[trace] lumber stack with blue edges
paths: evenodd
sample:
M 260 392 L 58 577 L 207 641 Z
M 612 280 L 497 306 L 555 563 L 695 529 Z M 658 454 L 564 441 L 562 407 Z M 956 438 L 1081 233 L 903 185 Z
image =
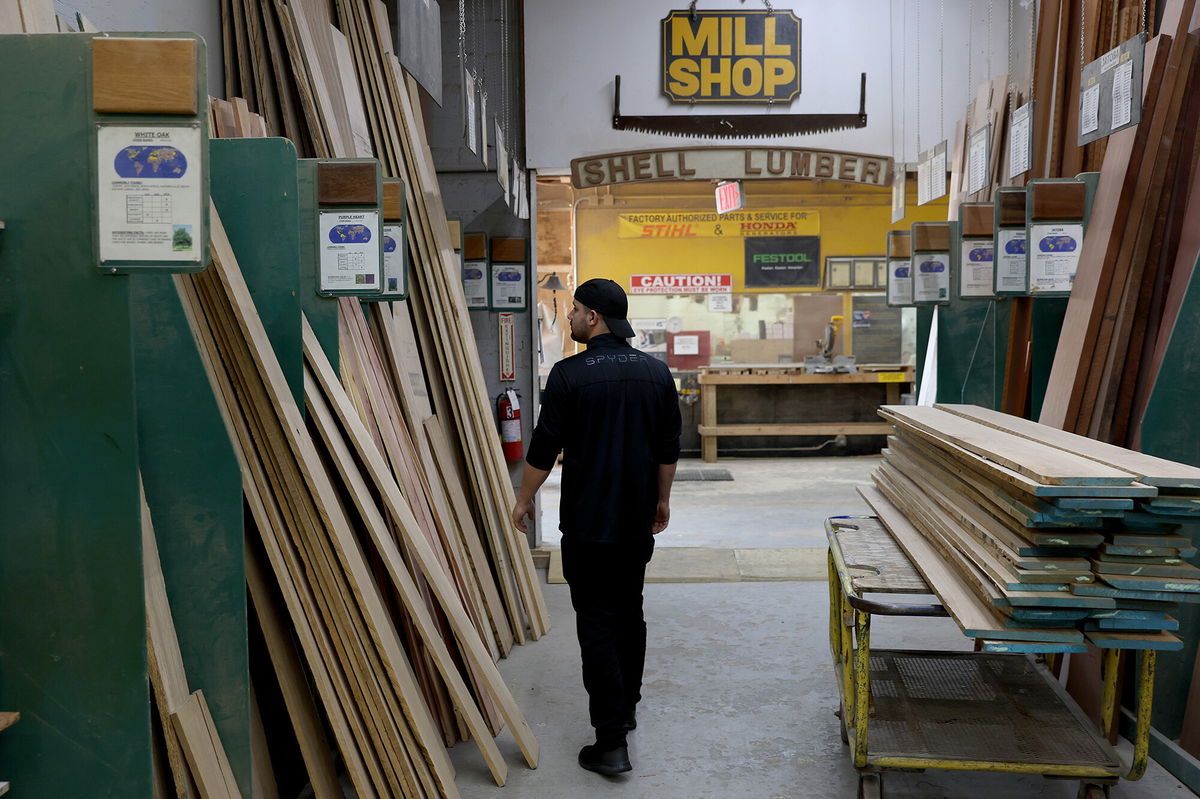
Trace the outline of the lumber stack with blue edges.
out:
M 881 465 L 872 476 L 876 487 L 862 493 L 940 597 L 967 636 L 1034 648 L 1056 643 L 1065 651 L 1079 651 L 1087 642 L 1103 648 L 1182 649 L 1173 612 L 1179 603 L 1200 601 L 1200 570 L 1190 562 L 1197 552 L 1194 542 L 1200 529 L 1200 469 L 1147 455 L 977 406 L 939 405 L 934 407 L 886 406 L 879 412 L 895 426 Z

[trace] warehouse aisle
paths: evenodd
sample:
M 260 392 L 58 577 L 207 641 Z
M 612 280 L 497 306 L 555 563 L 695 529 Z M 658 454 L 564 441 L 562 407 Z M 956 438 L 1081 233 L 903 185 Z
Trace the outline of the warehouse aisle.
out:
M 833 714 L 837 704 L 827 642 L 827 586 L 821 582 L 647 585 L 646 605 L 650 636 L 643 705 L 639 708 L 639 728 L 630 737 L 633 772 L 610 780 L 583 770 L 575 763 L 578 749 L 590 740 L 567 585 L 544 586 L 555 627 L 541 641 L 516 649 L 500 668 L 541 743 L 541 764 L 536 771 L 513 765 L 506 788 L 495 787 L 476 748 L 464 743 L 451 750 L 463 799 L 591 799 L 596 796 L 647 799 L 850 799 L 856 793 L 856 779 Z M 890 799 L 1007 799 L 1014 797 L 1074 798 L 1077 784 L 1022 776 L 938 773 L 887 776 L 885 789 Z M 875 646 L 968 649 L 968 642 L 948 619 L 891 619 L 878 622 L 872 635 Z M 1153 762 L 1142 782 L 1122 784 L 1111 795 L 1125 799 L 1171 799 L 1193 795 Z M 506 730 L 497 739 L 508 760 L 518 763 L 516 744 Z

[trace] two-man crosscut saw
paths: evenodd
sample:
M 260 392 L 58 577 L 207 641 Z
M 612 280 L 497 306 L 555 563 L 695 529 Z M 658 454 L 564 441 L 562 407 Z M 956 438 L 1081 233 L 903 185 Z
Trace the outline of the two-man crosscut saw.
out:
M 621 76 L 616 74 L 613 111 L 613 129 L 677 136 L 711 138 L 768 137 L 803 134 L 812 134 L 867 127 L 867 116 L 865 104 L 866 72 L 861 75 L 860 106 L 858 114 L 747 114 L 731 115 L 717 114 L 695 115 L 622 115 L 620 111 L 620 96 Z

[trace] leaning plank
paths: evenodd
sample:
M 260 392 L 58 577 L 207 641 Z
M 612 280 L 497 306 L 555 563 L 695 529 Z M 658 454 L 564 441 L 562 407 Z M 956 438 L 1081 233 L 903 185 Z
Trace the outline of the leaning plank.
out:
M 327 531 L 334 557 L 342 570 L 355 602 L 360 605 L 366 634 L 400 703 L 406 721 L 412 726 L 422 762 L 430 767 L 437 789 L 447 796 L 457 796 L 453 769 L 429 711 L 423 702 L 409 663 L 358 542 L 353 536 L 339 499 L 315 447 L 258 315 L 215 208 L 211 208 L 213 271 L 228 299 L 230 320 L 245 341 L 253 367 L 258 372 L 296 467 L 311 494 L 312 508 Z
M 185 668 L 170 609 L 150 511 L 143 489 L 139 486 L 141 509 L 141 530 L 143 553 L 143 571 L 146 614 L 149 674 L 162 724 L 168 763 L 178 797 L 196 797 L 195 791 L 180 742 L 170 720 L 170 715 L 187 700 L 189 695 Z
M 949 437 L 969 450 L 1021 473 L 1040 483 L 1063 485 L 1127 485 L 1135 481 L 1130 474 L 1079 456 L 992 428 L 934 408 L 915 406 L 884 406 L 879 413 L 906 427 L 913 427 L 941 437 Z
M 241 795 L 235 784 L 230 785 L 231 774 L 227 759 L 213 728 L 207 706 L 202 700 L 202 692 L 196 691 L 171 715 L 171 722 L 187 756 L 188 763 L 203 799 L 240 799 Z
M 438 599 L 459 641 L 473 665 L 481 670 L 529 765 L 536 768 L 538 760 L 538 745 L 460 600 L 426 540 L 416 532 L 417 523 L 386 462 L 351 405 L 306 320 L 304 320 L 304 347 L 305 355 L 324 391 L 332 401 L 339 420 L 347 432 L 359 457 L 365 465 L 389 512 L 398 521 L 406 543 Z M 394 578 L 403 570 L 396 544 L 385 536 L 376 541 Z
M 1008 433 L 1064 450 L 1132 474 L 1142 483 L 1167 488 L 1200 488 L 1200 468 L 1145 454 L 1000 412 L 973 405 L 937 404 L 936 408 L 949 412 Z

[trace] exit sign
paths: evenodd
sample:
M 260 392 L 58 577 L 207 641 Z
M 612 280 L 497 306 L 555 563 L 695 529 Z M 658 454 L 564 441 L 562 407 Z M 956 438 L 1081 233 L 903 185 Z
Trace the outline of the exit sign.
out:
M 744 198 L 740 181 L 725 181 L 717 184 L 715 192 L 717 214 L 723 214 L 743 209 Z

